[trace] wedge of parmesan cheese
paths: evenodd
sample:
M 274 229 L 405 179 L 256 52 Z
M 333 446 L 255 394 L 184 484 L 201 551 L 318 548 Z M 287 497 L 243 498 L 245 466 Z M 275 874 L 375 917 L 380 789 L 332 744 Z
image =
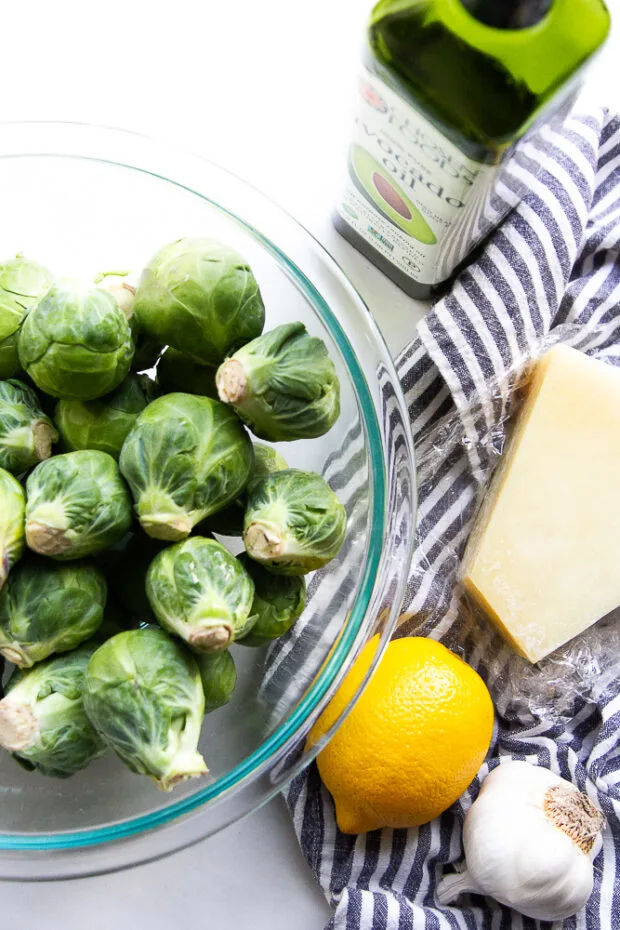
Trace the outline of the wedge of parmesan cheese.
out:
M 620 370 L 563 345 L 548 351 L 535 368 L 527 396 L 501 464 L 477 520 L 464 557 L 462 578 L 467 589 L 518 652 L 535 663 L 580 633 L 620 604 Z

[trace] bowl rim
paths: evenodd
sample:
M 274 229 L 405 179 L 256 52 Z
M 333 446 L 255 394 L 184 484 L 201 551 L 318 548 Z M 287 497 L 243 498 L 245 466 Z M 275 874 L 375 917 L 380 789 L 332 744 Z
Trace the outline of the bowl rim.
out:
M 301 727 L 321 712 L 334 690 L 366 619 L 380 565 L 387 520 L 386 476 L 383 458 L 383 437 L 367 380 L 344 330 L 322 295 L 305 273 L 279 246 L 248 221 L 205 193 L 174 176 L 182 174 L 182 162 L 190 159 L 201 164 L 204 170 L 224 176 L 276 211 L 312 241 L 324 261 L 353 297 L 359 311 L 366 314 L 377 339 L 384 344 L 384 340 L 363 300 L 329 253 L 303 225 L 256 188 L 226 169 L 199 155 L 194 155 L 179 147 L 128 130 L 77 122 L 41 121 L 0 122 L 0 159 L 49 158 L 79 159 L 133 170 L 182 189 L 203 200 L 230 218 L 261 244 L 286 271 L 310 302 L 333 339 L 345 363 L 356 392 L 366 442 L 370 482 L 369 530 L 362 575 L 348 619 L 331 652 L 312 683 L 285 720 L 248 756 L 213 782 L 170 804 L 146 813 L 91 828 L 32 834 L 0 833 L 0 851 L 24 851 L 77 850 L 134 837 L 170 823 L 240 789 L 249 779 L 265 772 L 299 739 Z M 171 172 L 162 173 L 139 164 L 139 148 L 161 156 L 166 150 L 172 157 Z M 394 628 L 397 616 L 397 610 L 384 626 L 375 657 L 359 689 L 359 694 L 373 673 Z M 299 771 L 309 764 L 344 718 L 344 713 L 328 734 L 305 753 Z M 119 152 L 119 158 L 98 156 L 93 149 L 104 134 L 108 148 Z M 18 138 L 21 131 L 37 140 L 35 151 L 19 151 Z M 402 409 L 407 412 L 393 364 L 390 375 Z M 411 433 L 406 438 L 410 475 L 415 475 Z M 50 144 L 46 147 L 45 131 L 61 142 L 59 152 Z M 7 135 L 15 134 L 16 151 L 6 151 Z M 400 605 L 402 589 L 394 600 Z M 416 516 L 414 493 L 412 519 Z M 281 788 L 280 784 L 275 786 L 271 796 Z M 286 782 L 297 772 L 287 773 Z M 79 145 L 74 144 L 77 130 Z

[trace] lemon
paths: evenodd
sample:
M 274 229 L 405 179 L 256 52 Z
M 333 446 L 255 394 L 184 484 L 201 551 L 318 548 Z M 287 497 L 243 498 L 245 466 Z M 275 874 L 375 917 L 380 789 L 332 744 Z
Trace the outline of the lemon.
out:
M 364 693 L 317 759 L 320 776 L 334 799 L 339 829 L 346 833 L 360 833 L 383 827 L 414 827 L 434 819 L 458 799 L 476 775 L 490 745 L 494 716 L 493 705 L 485 683 L 473 669 L 439 642 L 420 637 L 408 637 L 390 642 Z M 346 708 L 370 666 L 378 644 L 376 636 L 363 649 L 342 684 L 308 735 L 308 743 L 313 744 L 324 734 Z

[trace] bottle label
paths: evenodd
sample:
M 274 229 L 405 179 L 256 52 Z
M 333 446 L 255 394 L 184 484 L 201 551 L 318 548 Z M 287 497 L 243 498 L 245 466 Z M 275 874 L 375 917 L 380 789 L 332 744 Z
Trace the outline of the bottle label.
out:
M 348 225 L 386 259 L 420 285 L 433 285 L 445 280 L 489 228 L 497 222 L 497 215 L 489 216 L 489 195 L 499 168 L 478 162 L 466 156 L 430 122 L 375 75 L 365 70 L 359 82 L 360 99 L 354 141 L 349 150 L 349 176 L 336 211 Z

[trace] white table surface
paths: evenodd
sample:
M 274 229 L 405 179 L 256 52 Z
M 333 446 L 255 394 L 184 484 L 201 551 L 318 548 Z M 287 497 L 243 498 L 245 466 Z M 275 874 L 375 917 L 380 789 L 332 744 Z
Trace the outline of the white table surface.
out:
M 262 189 L 311 230 L 347 272 L 379 320 L 390 348 L 395 351 L 412 336 L 423 308 L 404 295 L 334 232 L 328 218 L 344 160 L 361 35 L 370 3 L 365 0 L 312 0 L 311 4 L 282 0 L 177 0 L 163 5 L 129 0 L 86 3 L 81 0 L 25 0 L 3 8 L 3 48 L 0 56 L 1 120 L 57 119 L 119 126 L 170 140 L 213 159 Z M 79 930 L 87 924 L 94 930 L 166 930 L 177 925 L 214 930 L 318 930 L 329 918 L 329 910 L 301 855 L 282 799 L 277 799 L 257 813 L 215 837 L 163 861 L 118 874 L 64 883 L 0 885 L 1 926 L 24 930 L 43 925 L 51 930 Z M 617 67 L 620 42 L 615 34 L 590 80 L 590 95 L 596 100 L 620 107 Z

